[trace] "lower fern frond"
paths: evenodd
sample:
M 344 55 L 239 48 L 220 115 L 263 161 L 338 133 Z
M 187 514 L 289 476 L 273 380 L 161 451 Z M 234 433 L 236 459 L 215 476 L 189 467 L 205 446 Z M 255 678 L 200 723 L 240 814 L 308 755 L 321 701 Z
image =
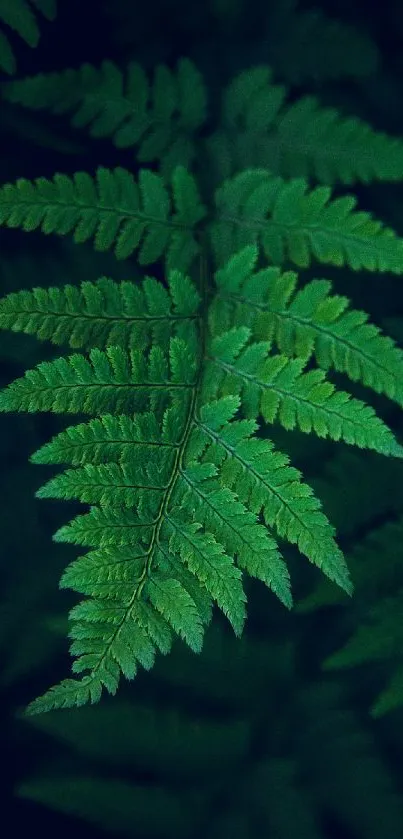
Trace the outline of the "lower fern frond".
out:
M 333 387 L 320 368 L 305 372 L 305 364 L 315 345 L 320 317 L 313 305 L 309 287 L 289 305 L 275 269 L 254 273 L 257 248 L 247 246 L 216 274 L 216 288 L 201 296 L 190 279 L 175 272 L 168 276 L 168 289 L 150 277 L 140 286 L 116 286 L 108 281 L 45 293 L 40 289 L 8 296 L 0 308 L 0 324 L 51 338 L 68 337 L 67 321 L 77 323 L 74 341 L 91 344 L 102 318 L 103 348 L 91 348 L 88 359 L 79 353 L 40 364 L 0 393 L 0 411 L 87 413 L 93 418 L 61 432 L 31 456 L 34 462 L 69 466 L 38 489 L 37 497 L 75 499 L 92 506 L 57 532 L 53 539 L 91 549 L 68 566 L 59 585 L 86 597 L 69 612 L 73 672 L 82 678 L 66 680 L 29 705 L 29 713 L 99 701 L 103 689 L 114 695 L 122 675 L 133 680 L 139 668 L 150 669 L 158 652 L 167 654 L 176 635 L 196 653 L 202 649 L 204 631 L 217 605 L 239 637 L 246 619 L 245 576 L 261 580 L 288 609 L 292 606 L 291 578 L 276 538 L 291 543 L 347 594 L 353 592 L 347 565 L 320 503 L 299 472 L 269 439 L 258 437 L 258 418 L 307 431 L 400 458 L 403 452 L 392 433 L 370 407 Z M 262 327 L 249 312 L 269 299 L 268 317 L 287 308 L 300 317 L 304 308 L 313 337 L 309 355 L 294 358 L 271 350 L 276 328 L 265 341 L 253 333 Z M 387 346 L 385 364 L 397 373 L 401 358 Z M 141 321 L 142 350 L 132 348 L 132 326 Z M 377 335 L 373 357 L 364 359 L 370 369 L 383 339 Z M 109 345 L 111 334 L 121 339 L 121 345 Z M 329 335 L 336 335 L 333 320 L 329 315 Z

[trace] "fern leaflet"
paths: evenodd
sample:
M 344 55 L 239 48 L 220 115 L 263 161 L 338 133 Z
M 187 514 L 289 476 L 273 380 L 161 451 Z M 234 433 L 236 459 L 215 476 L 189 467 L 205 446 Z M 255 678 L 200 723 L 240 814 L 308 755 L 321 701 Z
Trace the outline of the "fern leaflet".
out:
M 192 135 L 202 127 L 206 119 L 206 93 L 202 77 L 192 62 L 187 59 L 180 59 L 175 73 L 162 64 L 156 68 L 153 83 L 149 83 L 147 76 L 139 64 L 130 61 L 124 74 L 113 62 L 105 61 L 98 70 L 87 63 L 77 70 L 67 70 L 60 73 L 41 74 L 26 79 L 3 84 L 3 96 L 9 101 L 18 103 L 35 110 L 44 108 L 56 114 L 73 113 L 71 124 L 77 128 L 89 127 L 90 135 L 95 138 L 111 137 L 117 149 L 138 146 L 136 156 L 140 163 L 161 162 L 161 172 L 168 176 L 179 164 L 189 169 L 197 152 Z
M 348 265 L 354 270 L 388 271 L 399 274 L 403 269 L 403 242 L 391 230 L 372 218 L 368 212 L 355 211 L 356 197 L 349 195 L 331 200 L 331 189 L 325 185 L 308 191 L 306 182 L 301 179 L 294 179 L 287 182 L 263 169 L 246 170 L 226 181 L 216 192 L 217 219 L 211 224 L 211 240 L 218 264 L 226 262 L 232 254 L 247 244 L 259 242 L 269 262 L 279 265 L 289 260 L 301 268 L 308 268 L 314 258 L 320 262 L 337 266 Z
M 40 228 L 44 233 L 73 234 L 75 243 L 82 243 L 94 238 L 95 249 L 102 252 L 113 248 L 118 259 L 125 259 L 139 248 L 138 259 L 141 264 L 148 265 L 166 254 L 167 264 L 185 271 L 199 250 L 191 229 L 204 217 L 205 211 L 198 197 L 195 184 L 183 167 L 176 168 L 172 181 L 172 199 L 175 212 L 172 213 L 171 198 L 161 177 L 148 170 L 140 170 L 138 186 L 129 171 L 119 167 L 111 171 L 100 166 L 94 179 L 85 172 L 76 173 L 73 178 L 56 173 L 52 181 L 40 177 L 33 183 L 25 179 L 0 187 L 0 223 L 30 231 Z

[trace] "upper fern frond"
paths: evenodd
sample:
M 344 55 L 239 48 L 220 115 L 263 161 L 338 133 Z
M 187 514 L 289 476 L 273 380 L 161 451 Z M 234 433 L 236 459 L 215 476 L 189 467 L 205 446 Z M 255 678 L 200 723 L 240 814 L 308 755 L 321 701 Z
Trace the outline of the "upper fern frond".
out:
M 168 269 L 187 271 L 201 251 L 201 238 L 211 244 L 216 262 L 220 267 L 235 252 L 247 244 L 260 243 L 269 262 L 279 265 L 289 260 L 304 269 L 314 260 L 337 266 L 349 265 L 353 270 L 389 271 L 395 273 L 403 272 L 403 240 L 365 211 L 355 211 L 356 199 L 350 195 L 332 199 L 330 187 L 318 187 L 309 191 L 305 180 L 297 179 L 287 182 L 263 169 L 245 170 L 223 183 L 214 196 L 214 208 L 209 215 L 202 202 L 195 178 L 181 166 L 172 174 L 170 190 L 160 175 L 148 170 L 140 170 L 138 184 L 127 170 L 98 168 L 95 180 L 85 173 L 76 173 L 73 178 L 59 174 L 51 181 L 40 177 L 33 182 L 24 179 L 0 187 L 0 224 L 29 231 L 39 228 L 45 233 L 72 234 L 76 243 L 94 239 L 95 250 L 104 251 L 113 248 L 118 259 L 126 258 L 138 249 L 138 261 L 145 266 L 164 257 Z
M 287 88 L 273 83 L 272 70 L 267 66 L 257 66 L 243 72 L 233 79 L 224 92 L 220 128 L 207 138 L 209 152 L 222 177 L 245 167 L 265 167 L 284 177 L 314 178 L 326 184 L 400 180 L 403 173 L 403 144 L 401 140 L 377 131 L 361 119 L 342 116 L 336 109 L 322 106 L 314 96 L 305 96 L 287 105 Z M 45 109 L 57 114 L 72 113 L 72 125 L 78 128 L 88 127 L 92 137 L 110 137 L 118 148 L 137 147 L 136 156 L 140 163 L 158 163 L 164 175 L 170 175 L 178 164 L 191 168 L 197 153 L 197 134 L 206 123 L 207 103 L 206 90 L 200 73 L 191 61 L 182 58 L 174 71 L 163 65 L 157 67 L 151 84 L 141 66 L 131 61 L 124 72 L 112 62 L 106 60 L 99 69 L 85 63 L 80 69 L 39 75 L 3 84 L 1 89 L 4 99 L 34 110 Z
M 32 182 L 25 179 L 0 187 L 0 224 L 31 231 L 40 228 L 44 233 L 73 234 L 76 244 L 94 239 L 95 250 L 104 251 L 113 248 L 117 259 L 127 258 L 138 248 L 138 261 L 145 266 L 165 256 L 168 266 L 186 271 L 198 251 L 198 245 L 193 235 L 196 227 L 205 214 L 194 180 L 183 167 L 178 167 L 172 178 L 172 198 L 160 176 L 148 170 L 140 170 L 138 184 L 130 173 L 121 167 L 111 170 L 99 167 L 95 179 L 83 172 L 78 172 L 72 178 L 57 173 L 51 181 L 41 177 Z
M 337 181 L 347 185 L 360 181 L 366 183 L 376 180 L 397 181 L 403 177 L 403 141 L 374 130 L 364 121 L 354 117 L 344 117 L 335 108 L 323 107 L 314 96 L 303 96 L 290 105 L 286 102 L 287 88 L 273 83 L 271 69 L 266 66 L 258 66 L 245 71 L 234 78 L 224 92 L 222 110 L 222 128 L 211 138 L 210 149 L 220 170 L 223 162 L 231 167 L 227 175 L 246 167 L 266 167 L 284 177 L 313 178 L 325 184 L 331 184 Z
M 190 168 L 196 152 L 192 135 L 202 127 L 206 118 L 207 98 L 205 86 L 201 74 L 189 59 L 180 59 L 175 72 L 163 65 L 157 67 L 151 85 L 141 65 L 131 61 L 124 72 L 111 61 L 104 61 L 99 69 L 87 64 L 76 70 L 67 70 L 60 73 L 41 74 L 3 85 L 2 94 L 6 100 L 20 104 L 31 109 L 46 109 L 56 114 L 73 113 L 72 125 L 77 128 L 89 127 L 91 137 L 111 137 L 117 148 L 137 147 L 136 156 L 140 163 L 160 163 L 162 172 L 168 176 L 178 164 Z
M 337 266 L 347 265 L 354 270 L 389 271 L 397 274 L 403 272 L 403 241 L 391 230 L 372 218 L 368 212 L 356 211 L 356 197 L 349 195 L 331 200 L 331 188 L 323 186 L 308 190 L 305 180 L 297 179 L 286 182 L 281 178 L 273 176 L 266 169 L 250 169 L 242 172 L 225 182 L 216 192 L 217 219 L 211 225 L 212 244 L 219 266 L 227 261 L 232 254 L 247 244 L 260 243 L 269 262 L 279 265 L 289 260 L 301 268 L 307 268 L 313 260 Z

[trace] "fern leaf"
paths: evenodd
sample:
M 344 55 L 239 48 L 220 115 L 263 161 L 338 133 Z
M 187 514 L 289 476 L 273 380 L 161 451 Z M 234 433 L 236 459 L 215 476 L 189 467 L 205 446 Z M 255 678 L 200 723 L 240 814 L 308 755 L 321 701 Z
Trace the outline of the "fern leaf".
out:
M 51 688 L 43 695 L 37 698 L 30 703 L 24 711 L 29 716 L 35 714 L 44 713 L 56 709 L 78 707 L 90 702 L 95 703 L 99 701 L 102 691 L 102 685 L 98 679 L 86 676 L 82 680 L 74 679 L 65 679 L 59 684 Z
M 172 438 L 165 427 L 161 433 L 154 414 L 147 412 L 132 417 L 105 415 L 85 423 L 70 427 L 58 434 L 31 456 L 31 462 L 39 464 L 69 464 L 79 466 L 88 463 L 97 465 L 101 463 L 123 462 L 132 458 L 135 448 L 139 454 L 145 464 L 159 453 L 164 457 L 167 449 L 170 450 L 179 444 L 177 438 Z M 177 405 L 166 410 L 164 418 L 171 414 L 177 430 L 183 427 L 183 419 Z
M 66 70 L 59 73 L 41 74 L 3 85 L 2 92 L 5 99 L 35 110 L 43 109 L 58 114 L 72 113 L 72 125 L 76 128 L 89 128 L 90 135 L 95 138 L 111 137 L 117 148 L 137 147 L 136 156 L 140 163 L 159 162 L 164 176 L 170 175 L 178 164 L 190 169 L 196 153 L 193 136 L 203 125 L 206 119 L 206 90 L 201 75 L 193 63 L 187 59 L 180 59 L 175 72 L 163 65 L 157 66 L 152 84 L 139 64 L 130 62 L 124 72 L 111 61 L 104 61 L 98 70 L 87 63 L 77 70 Z
M 194 603 L 201 621 L 204 626 L 208 626 L 212 620 L 213 612 L 213 601 L 209 592 L 202 582 L 196 576 L 184 563 L 178 554 L 173 554 L 169 547 L 169 536 L 168 531 L 165 527 L 169 513 L 164 518 L 164 528 L 161 524 L 161 534 L 164 538 L 159 541 L 160 554 L 159 559 L 159 567 L 163 572 L 165 579 L 173 579 L 177 580 L 190 596 Z
M 137 548 L 138 554 L 126 546 L 108 546 L 104 545 L 102 549 L 91 551 L 70 563 L 65 570 L 60 581 L 60 588 L 73 588 L 77 593 L 104 599 L 109 598 L 123 600 L 132 585 L 140 583 L 145 559 L 145 552 L 139 545 Z M 75 638 L 79 636 L 70 635 Z
M 168 516 L 167 521 L 173 532 L 169 545 L 170 549 L 175 555 L 177 551 L 189 569 L 206 588 L 208 592 L 230 621 L 236 634 L 241 636 L 245 619 L 245 606 L 246 598 L 243 590 L 241 573 L 236 567 L 231 557 L 225 555 L 223 547 L 211 534 L 199 533 L 201 526 L 198 522 L 188 525 Z
M 219 475 L 218 471 L 213 464 L 199 464 L 191 462 L 182 473 L 181 488 L 177 491 L 181 506 L 195 516 L 213 535 L 223 546 L 226 553 L 230 556 L 237 555 L 237 564 L 253 576 L 262 579 L 289 609 L 292 604 L 289 575 L 284 563 L 279 557 L 277 546 L 264 527 L 257 522 L 257 516 L 239 501 L 235 493 L 212 476 Z
M 75 243 L 82 243 L 94 239 L 95 250 L 106 251 L 113 248 L 117 259 L 125 259 L 139 248 L 138 261 L 145 266 L 165 256 L 169 267 L 174 253 L 176 270 L 186 270 L 198 252 L 198 247 L 192 231 L 206 213 L 199 198 L 194 180 L 183 167 L 178 167 L 172 175 L 172 201 L 162 178 L 149 170 L 139 170 L 138 186 L 131 173 L 120 167 L 111 170 L 101 167 L 97 170 L 95 179 L 85 172 L 78 172 L 72 178 L 62 174 L 56 174 L 51 181 L 41 177 L 32 182 L 21 178 L 14 184 L 6 184 L 0 187 L 0 224 L 29 231 L 40 228 L 43 233 L 65 235 L 72 232 Z
M 146 397 L 158 399 L 160 389 L 162 396 L 171 386 L 173 391 L 189 391 L 197 362 L 190 360 L 186 345 L 178 339 L 172 339 L 171 344 L 184 354 L 181 372 L 187 371 L 187 381 L 178 381 L 175 377 L 175 370 L 172 371 L 172 384 L 167 387 L 168 359 L 158 347 L 152 347 L 147 360 L 137 351 L 126 352 L 119 347 L 108 347 L 105 352 L 95 349 L 91 350 L 88 359 L 78 354 L 48 362 L 43 362 L 10 385 L 0 393 L 0 411 L 50 411 L 54 413 L 76 413 L 99 414 L 112 407 L 117 413 L 134 411 Z
M 36 18 L 35 11 L 40 13 L 49 20 L 54 20 L 56 16 L 56 0 L 0 0 L 0 21 L 16 33 L 31 47 L 36 47 L 39 41 L 40 33 Z M 16 63 L 13 51 L 7 36 L 0 30 L 0 67 L 10 75 L 16 71 Z
M 191 280 L 175 270 L 168 274 L 168 287 L 150 277 L 134 288 L 105 281 L 84 284 L 80 290 L 36 290 L 8 297 L 3 305 L 4 326 L 12 327 L 17 312 L 18 327 L 51 338 L 58 334 L 57 317 L 68 315 L 70 325 L 61 327 L 66 338 L 77 322 L 79 335 L 91 345 L 102 336 L 93 327 L 101 314 L 104 348 L 91 347 L 88 358 L 78 353 L 40 364 L 0 392 L 0 411 L 87 413 L 95 418 L 61 432 L 32 456 L 34 461 L 72 466 L 49 480 L 37 493 L 38 497 L 76 499 L 92 507 L 58 530 L 53 539 L 92 549 L 67 567 L 60 585 L 87 597 L 70 610 L 72 670 L 83 679 L 62 682 L 30 706 L 30 712 L 97 701 L 104 689 L 114 695 L 122 675 L 133 680 L 140 667 L 151 669 L 158 651 L 166 655 L 176 634 L 198 653 L 215 604 L 222 610 L 238 636 L 242 632 L 247 608 L 242 576 L 252 576 L 264 582 L 288 609 L 292 605 L 290 577 L 275 536 L 293 544 L 348 594 L 352 589 L 346 562 L 334 539 L 334 531 L 312 490 L 271 441 L 257 437 L 259 414 L 269 423 L 275 422 L 398 457 L 403 454 L 392 433 L 369 406 L 334 388 L 320 368 L 305 372 L 306 362 L 316 347 L 311 332 L 306 344 L 309 351 L 294 358 L 271 352 L 276 333 L 264 319 L 290 309 L 301 319 L 306 313 L 309 328 L 314 330 L 319 305 L 323 302 L 323 322 L 332 324 L 345 309 L 344 300 L 328 298 L 328 287 L 321 289 L 318 305 L 311 285 L 289 302 L 295 290 L 295 275 L 290 275 L 282 288 L 277 268 L 255 271 L 259 251 L 254 241 L 217 272 L 210 306 L 204 262 L 200 265 L 203 300 Z M 182 169 L 174 177 L 176 211 L 185 217 L 195 202 L 193 179 Z M 132 348 L 123 318 L 140 319 L 143 338 L 141 348 Z M 116 319 L 116 345 L 110 345 L 110 318 Z M 256 339 L 254 332 L 269 327 L 269 340 Z M 291 334 L 286 348 L 293 350 Z
M 277 267 L 255 271 L 258 255 L 256 246 L 251 245 L 234 254 L 223 268 L 216 272 L 215 279 L 218 290 L 210 316 L 211 321 L 222 326 L 242 324 L 250 326 L 257 341 L 275 341 L 280 352 L 307 361 L 313 356 L 323 370 L 334 369 L 347 375 L 353 381 L 360 381 L 365 385 L 403 405 L 403 352 L 390 337 L 382 335 L 378 327 L 368 322 L 368 315 L 364 312 L 348 308 L 349 300 L 344 296 L 330 294 L 331 284 L 328 280 L 316 279 L 309 282 L 301 289 L 297 290 L 298 276 L 292 271 L 282 273 Z
M 99 596 L 84 600 L 71 610 L 70 615 L 73 626 L 70 634 L 72 638 L 71 654 L 76 656 L 72 669 L 75 674 L 90 671 L 90 676 L 84 676 L 84 683 L 89 678 L 112 694 L 116 692 L 121 672 L 128 679 L 134 679 L 139 664 L 149 670 L 154 664 L 156 645 L 166 653 L 170 647 L 170 638 L 165 629 L 166 624 L 170 624 L 175 632 L 183 638 L 195 652 L 200 651 L 203 637 L 203 623 L 195 603 L 189 593 L 178 580 L 167 578 L 155 571 L 145 584 L 144 569 L 147 565 L 147 553 L 140 578 L 136 583 L 132 580 L 130 585 L 122 588 L 120 575 L 112 598 L 110 594 L 114 584 L 109 580 L 109 595 L 106 600 Z M 62 585 L 74 588 L 79 587 L 83 571 L 81 563 L 74 563 Z M 66 707 L 66 701 L 57 691 L 52 695 L 54 707 Z M 69 701 L 71 705 L 80 704 L 82 694 L 71 692 Z M 101 558 L 101 568 L 105 569 L 104 558 L 99 554 L 91 557 L 93 570 Z M 44 709 L 43 704 L 29 709 L 32 714 Z M 88 701 L 88 692 L 82 701 Z M 68 686 L 74 691 L 74 684 Z
M 146 586 L 146 592 L 154 606 L 172 626 L 175 631 L 186 641 L 194 652 L 200 652 L 202 647 L 203 631 L 203 625 L 195 604 L 190 595 L 176 579 L 150 579 Z
M 294 544 L 333 581 L 350 594 L 352 590 L 344 558 L 334 539 L 334 529 L 321 509 L 321 505 L 310 487 L 301 480 L 301 473 L 289 464 L 289 457 L 275 450 L 271 441 L 259 439 L 252 435 L 257 429 L 256 421 L 222 421 L 228 410 L 239 404 L 239 400 L 229 396 L 202 407 L 198 427 L 189 443 L 202 452 L 208 442 L 203 459 L 220 465 L 220 481 L 232 490 L 236 490 L 238 498 L 256 514 L 263 513 L 264 521 L 270 528 L 274 528 L 279 536 Z M 271 586 L 283 602 L 291 604 L 288 597 L 289 579 L 284 561 L 279 558 L 275 543 L 272 554 L 267 560 L 261 553 L 259 560 L 260 573 L 253 573 L 253 556 L 245 558 L 244 568 L 253 576 L 257 576 Z
M 213 157 L 232 162 L 230 174 L 244 167 L 258 167 L 267 168 L 284 177 L 314 178 L 325 184 L 339 182 L 348 185 L 358 182 L 368 183 L 374 180 L 397 181 L 403 177 L 403 143 L 401 139 L 376 131 L 360 118 L 342 116 L 335 108 L 323 107 L 314 96 L 302 96 L 290 105 L 286 102 L 287 88 L 273 83 L 271 69 L 266 66 L 258 66 L 242 72 L 232 80 L 224 93 L 222 111 L 223 130 L 211 139 L 210 148 Z
M 349 195 L 331 200 L 331 188 L 323 186 L 308 190 L 305 180 L 297 179 L 286 182 L 263 169 L 249 169 L 226 181 L 216 192 L 217 219 L 210 227 L 211 241 L 219 268 L 237 251 L 246 245 L 259 243 L 269 261 L 278 265 L 289 259 L 300 268 L 308 268 L 314 259 L 322 263 L 338 266 L 347 265 L 354 270 L 388 271 L 401 274 L 403 267 L 403 242 L 393 231 L 372 218 L 368 212 L 355 211 L 356 197 Z
M 304 372 L 304 362 L 300 359 L 290 359 L 282 355 L 268 355 L 270 344 L 266 342 L 250 342 L 250 331 L 248 327 L 235 327 L 230 330 L 213 338 L 209 355 L 210 369 L 207 373 L 204 397 L 207 401 L 216 396 L 217 391 L 241 395 L 244 407 L 249 416 L 256 416 L 260 413 L 268 424 L 277 420 L 287 429 L 297 428 L 306 433 L 313 431 L 320 437 L 329 437 L 335 440 L 342 440 L 351 445 L 372 449 L 386 455 L 403 457 L 403 449 L 396 441 L 391 431 L 375 413 L 372 408 L 344 391 L 338 391 L 325 377 L 323 371 L 317 369 Z
M 54 541 L 90 547 L 99 548 L 114 546 L 122 547 L 136 545 L 142 540 L 150 537 L 150 531 L 153 526 L 153 520 L 141 510 L 124 510 L 117 508 L 104 508 L 92 507 L 90 513 L 79 515 L 68 524 L 61 527 L 54 535 Z
M 401 618 L 403 598 L 403 589 L 399 588 L 396 594 L 387 597 L 381 600 L 368 611 L 365 622 L 358 626 L 344 646 L 326 658 L 322 665 L 323 671 L 330 671 L 354 667 L 374 662 L 390 662 L 394 665 L 392 674 L 387 683 L 374 702 L 371 709 L 371 714 L 375 719 L 403 705 L 402 674 L 401 652 L 402 648 L 403 634 L 401 628 Z
M 48 340 L 57 345 L 67 344 L 74 349 L 96 347 L 102 348 L 111 345 L 144 350 L 153 344 L 168 348 L 170 337 L 175 334 L 185 336 L 187 327 L 191 325 L 197 314 L 200 303 L 200 296 L 188 277 L 176 271 L 170 271 L 168 278 L 169 291 L 152 277 L 146 277 L 140 285 L 124 281 L 118 284 L 105 276 L 93 282 L 83 282 L 79 288 L 70 285 L 13 292 L 0 301 L 0 328 L 37 336 L 41 340 Z
M 123 464 L 109 463 L 98 465 L 87 463 L 83 466 L 75 469 L 67 470 L 49 481 L 37 491 L 36 496 L 40 498 L 55 498 L 67 500 L 76 499 L 85 503 L 102 505 L 115 504 L 125 507 L 131 507 L 136 503 L 137 491 L 143 489 L 152 491 L 157 496 L 165 490 L 167 486 L 165 482 L 168 478 L 172 460 L 158 453 L 158 458 L 148 459 L 142 464 L 138 462 Z

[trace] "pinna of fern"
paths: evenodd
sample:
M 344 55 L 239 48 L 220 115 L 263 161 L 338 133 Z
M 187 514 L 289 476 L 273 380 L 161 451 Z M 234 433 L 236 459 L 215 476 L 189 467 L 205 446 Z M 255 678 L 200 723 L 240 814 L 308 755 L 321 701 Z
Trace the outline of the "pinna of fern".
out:
M 182 166 L 177 166 L 168 180 L 147 169 L 141 169 L 137 179 L 127 170 L 120 167 L 110 170 L 100 166 L 94 177 L 85 172 L 76 172 L 73 177 L 57 173 L 52 180 L 38 178 L 34 181 L 23 179 L 0 187 L 0 225 L 31 231 L 39 229 L 46 234 L 73 235 L 76 244 L 94 240 L 95 249 L 101 251 L 113 250 L 118 259 L 125 259 L 136 252 L 140 265 L 149 265 L 163 258 L 167 271 L 174 269 L 187 273 L 201 255 L 201 239 L 217 267 L 223 266 L 233 254 L 248 244 L 258 246 L 270 264 L 281 265 L 287 260 L 300 268 L 307 268 L 315 261 L 339 267 L 346 265 L 357 270 L 403 273 L 403 240 L 367 212 L 356 210 L 356 197 L 349 195 L 333 198 L 331 187 L 321 186 L 311 189 L 305 180 L 298 178 L 287 181 L 265 169 L 247 169 L 226 180 L 213 192 L 207 205 L 202 199 L 197 179 Z
M 301 177 L 325 184 L 400 180 L 403 170 L 403 145 L 400 139 L 375 130 L 363 120 L 345 116 L 334 108 L 324 107 L 314 96 L 306 95 L 289 104 L 287 87 L 274 82 L 272 69 L 266 65 L 254 66 L 237 74 L 223 90 L 217 130 L 208 134 L 208 92 L 201 73 L 189 59 L 181 57 L 175 69 L 159 64 L 150 80 L 142 66 L 132 61 L 123 69 L 110 61 L 103 61 L 99 68 L 86 63 L 79 68 L 47 73 L 5 82 L 1 86 L 2 98 L 28 109 L 46 111 L 58 115 L 71 114 L 71 125 L 78 130 L 86 130 L 93 139 L 109 137 L 117 149 L 133 148 L 139 164 L 155 164 L 164 176 L 170 176 L 178 164 L 191 168 L 202 158 L 210 172 L 216 171 L 220 182 L 244 168 L 263 167 L 285 178 Z
M 171 270 L 166 288 L 151 277 L 138 286 L 103 280 L 74 289 L 36 289 L 7 296 L 0 305 L 0 326 L 29 332 L 57 343 L 68 342 L 90 349 L 88 357 L 79 353 L 44 362 L 4 389 L 0 396 L 0 410 L 88 414 L 92 419 L 61 432 L 32 456 L 35 463 L 66 464 L 69 468 L 52 478 L 37 493 L 40 498 L 76 499 L 90 505 L 90 511 L 78 516 L 55 534 L 55 539 L 91 549 L 68 566 L 60 583 L 87 597 L 70 612 L 74 678 L 63 681 L 30 705 L 31 713 L 98 700 L 103 688 L 115 694 L 121 674 L 133 679 L 139 666 L 151 668 L 157 651 L 167 654 L 175 634 L 199 652 L 213 603 L 221 609 L 238 635 L 242 632 L 247 608 L 242 575 L 250 575 L 264 582 L 288 608 L 293 604 L 288 570 L 276 538 L 287 540 L 346 592 L 352 589 L 345 560 L 335 540 L 334 530 L 312 490 L 271 441 L 257 436 L 258 418 L 374 450 L 387 455 L 402 457 L 402 449 L 371 407 L 334 388 L 320 368 L 305 372 L 305 359 L 317 351 L 316 332 L 321 321 L 327 343 L 337 348 L 327 358 L 342 359 L 346 335 L 344 300 L 326 297 L 322 284 L 318 298 L 302 289 L 290 304 L 278 284 L 278 269 L 256 270 L 258 246 L 249 244 L 218 270 L 205 301 L 190 278 Z M 365 358 L 359 336 L 360 321 L 353 321 L 356 333 L 346 369 L 394 396 L 392 381 L 401 380 L 401 352 L 374 330 L 374 358 Z M 254 307 L 276 299 L 278 304 L 267 307 L 276 322 L 278 312 L 306 328 L 305 357 L 293 357 L 298 344 L 288 341 L 289 354 L 273 351 L 286 345 L 282 331 L 256 317 Z M 384 349 L 383 366 L 375 367 L 379 348 Z M 141 349 L 136 348 L 136 336 L 141 334 Z

